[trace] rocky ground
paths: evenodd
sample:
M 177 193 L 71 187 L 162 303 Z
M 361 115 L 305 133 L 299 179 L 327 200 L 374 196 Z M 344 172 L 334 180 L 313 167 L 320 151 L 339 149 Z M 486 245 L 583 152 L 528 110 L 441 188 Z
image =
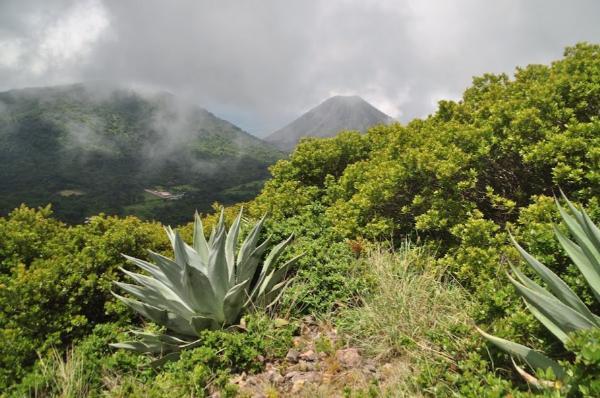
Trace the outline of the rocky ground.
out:
M 335 329 L 326 323 L 315 321 L 311 316 L 303 319 L 300 335 L 294 338 L 294 344 L 284 360 L 266 363 L 265 371 L 259 374 L 249 375 L 243 373 L 234 377 L 230 382 L 238 386 L 240 397 L 341 397 L 352 396 L 352 392 L 361 391 L 365 393 L 372 391 L 390 390 L 385 387 L 400 377 L 410 375 L 410 370 L 402 363 L 387 363 L 364 357 L 357 348 L 344 346 Z

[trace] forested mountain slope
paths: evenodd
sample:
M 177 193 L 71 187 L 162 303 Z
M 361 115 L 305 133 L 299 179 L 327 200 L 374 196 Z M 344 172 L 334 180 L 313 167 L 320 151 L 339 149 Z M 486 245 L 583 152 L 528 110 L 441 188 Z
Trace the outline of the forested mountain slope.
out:
M 216 200 L 229 203 L 250 198 L 255 194 L 268 174 L 267 166 L 282 156 L 276 149 L 199 107 L 184 103 L 167 94 L 143 95 L 135 91 L 97 83 L 7 91 L 0 94 L 0 212 L 5 214 L 21 203 L 36 206 L 52 203 L 56 216 L 75 223 L 100 212 L 112 214 L 134 214 L 167 222 L 181 222 L 193 209 L 206 210 Z M 176 199 L 178 194 L 185 193 L 179 200 L 165 200 L 149 193 L 144 189 L 169 192 Z

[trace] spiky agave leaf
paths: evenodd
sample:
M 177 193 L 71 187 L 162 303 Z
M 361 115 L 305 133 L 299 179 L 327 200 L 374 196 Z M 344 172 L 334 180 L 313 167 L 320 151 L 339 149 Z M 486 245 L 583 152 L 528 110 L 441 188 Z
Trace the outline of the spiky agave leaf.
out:
M 547 285 L 550 291 L 546 290 L 511 265 L 512 271 L 516 278 L 508 277 L 532 314 L 550 331 L 560 340 L 565 343 L 570 333 L 581 330 L 600 327 L 600 317 L 592 313 L 582 300 L 573 292 L 571 288 L 554 273 L 522 248 L 511 235 L 511 240 L 525 261 Z M 560 214 L 575 241 L 570 239 L 554 226 L 554 231 L 558 241 L 585 278 L 596 298 L 600 301 L 600 229 L 592 223 L 585 211 L 572 204 L 561 191 L 571 213 L 570 214 L 556 202 Z M 505 351 L 526 361 L 535 369 L 539 368 L 550 367 L 559 379 L 565 378 L 565 373 L 556 367 L 556 363 L 544 355 L 529 348 L 488 334 L 477 329 L 486 339 Z M 543 379 L 538 385 L 549 385 Z
M 124 348 L 144 353 L 167 354 L 173 359 L 177 352 L 196 344 L 201 331 L 207 329 L 217 329 L 231 325 L 238 321 L 243 312 L 260 302 L 265 308 L 276 302 L 289 282 L 285 279 L 290 269 L 298 260 L 299 255 L 277 268 L 276 263 L 286 247 L 291 243 L 292 236 L 274 247 L 260 267 L 260 261 L 271 241 L 270 237 L 258 244 L 265 218 L 261 218 L 251 229 L 241 244 L 239 244 L 240 231 L 243 220 L 242 209 L 227 232 L 222 211 L 208 241 L 204 237 L 202 222 L 197 212 L 194 217 L 194 234 L 192 246 L 186 244 L 177 232 L 169 227 L 164 228 L 174 251 L 174 260 L 150 251 L 149 255 L 153 263 L 127 256 L 124 257 L 149 275 L 145 275 L 123 270 L 136 284 L 115 282 L 116 286 L 135 298 L 126 297 L 113 293 L 116 297 L 141 315 L 166 328 L 172 335 L 135 332 L 136 340 L 113 344 L 117 348 Z
M 571 259 L 583 275 L 595 296 L 596 300 L 600 302 L 600 229 L 592 223 L 585 210 L 579 209 L 569 201 L 562 192 L 563 197 L 574 216 L 573 220 L 557 202 L 558 207 L 571 233 L 577 242 L 577 244 L 562 234 L 559 230 L 555 228 L 555 232 L 559 241 Z
M 563 367 L 555 361 L 540 352 L 520 344 L 491 335 L 478 328 L 476 328 L 479 333 L 492 343 L 498 347 L 512 355 L 520 358 L 526 362 L 530 366 L 534 369 L 540 369 L 544 370 L 551 368 L 556 376 L 562 379 L 565 375 L 565 371 Z

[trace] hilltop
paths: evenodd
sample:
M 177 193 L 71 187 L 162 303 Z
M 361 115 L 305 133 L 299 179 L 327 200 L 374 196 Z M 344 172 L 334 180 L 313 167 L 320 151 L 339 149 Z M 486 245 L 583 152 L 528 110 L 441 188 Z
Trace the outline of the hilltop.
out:
M 339 132 L 345 130 L 355 130 L 363 132 L 374 125 L 391 123 L 393 119 L 370 104 L 359 96 L 334 96 L 308 111 L 289 124 L 266 137 L 266 141 L 285 151 L 291 151 L 302 137 L 333 137 Z

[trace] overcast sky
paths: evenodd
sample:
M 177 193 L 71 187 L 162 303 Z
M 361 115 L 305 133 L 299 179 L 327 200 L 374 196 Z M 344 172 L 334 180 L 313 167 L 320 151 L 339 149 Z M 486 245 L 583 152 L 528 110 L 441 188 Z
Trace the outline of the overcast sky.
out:
M 433 113 L 439 99 L 458 99 L 473 77 L 487 72 L 514 72 L 514 66 L 547 62 L 561 57 L 564 47 L 580 41 L 600 42 L 600 0 L 502 0 L 496 1 L 472 0 L 321 0 L 164 1 L 160 0 L 0 0 L 0 90 L 94 80 L 106 80 L 157 90 L 165 90 L 199 104 L 250 132 L 260 136 L 272 132 L 333 94 L 358 94 L 389 115 L 404 122 Z

